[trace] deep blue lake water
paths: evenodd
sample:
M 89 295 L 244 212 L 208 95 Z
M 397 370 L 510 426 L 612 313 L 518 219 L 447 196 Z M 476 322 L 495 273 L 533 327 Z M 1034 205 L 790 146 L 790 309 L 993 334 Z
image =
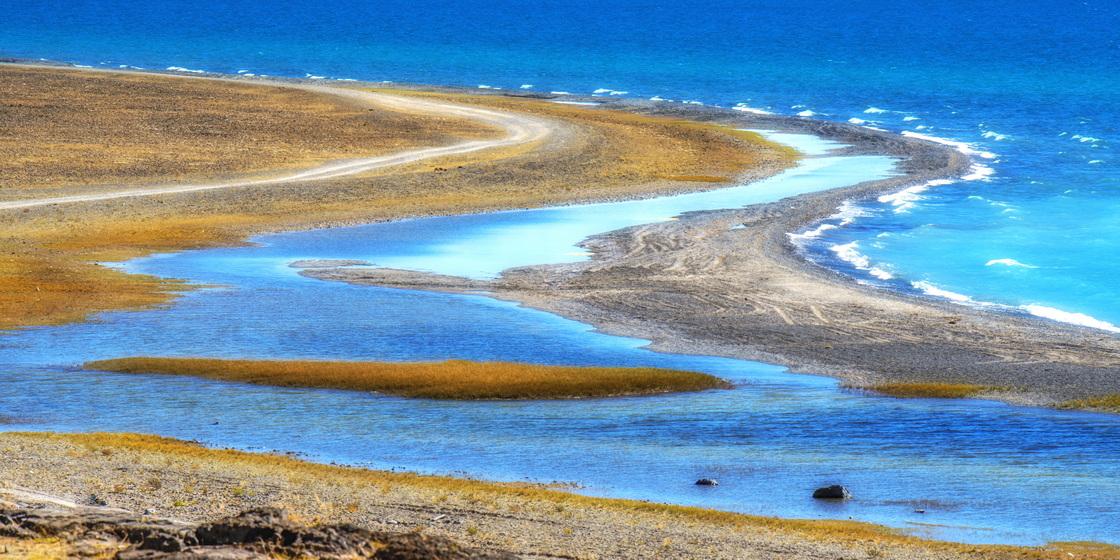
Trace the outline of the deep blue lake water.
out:
M 326 257 L 325 251 L 297 249 L 280 235 L 263 248 L 228 254 L 228 274 L 206 262 L 227 257 L 212 253 L 155 258 L 135 266 L 229 286 L 190 294 L 168 309 L 104 315 L 96 323 L 39 329 L 0 338 L 1 410 L 34 418 L 28 429 L 100 429 L 154 432 L 232 445 L 301 450 L 318 459 L 395 466 L 437 472 L 465 470 L 489 477 L 579 480 L 595 493 L 660 499 L 783 516 L 853 517 L 903 526 L 918 522 L 980 529 L 923 529 L 945 538 L 1007 542 L 1093 539 L 1118 542 L 1118 422 L 1111 417 L 1017 409 L 1000 405 L 870 399 L 837 391 L 830 380 L 784 374 L 772 366 L 737 361 L 656 355 L 636 348 L 642 342 L 594 335 L 581 325 L 481 298 L 409 293 L 315 282 L 296 276 L 268 251 Z M 79 0 L 60 3 L 13 0 L 0 19 L 0 56 L 45 58 L 101 67 L 173 68 L 278 76 L 347 78 L 662 98 L 851 122 L 953 142 L 976 157 L 972 176 L 853 206 L 806 245 L 817 260 L 865 279 L 975 302 L 993 302 L 1110 330 L 1120 323 L 1120 287 L 1117 282 L 1120 199 L 1120 42 L 1120 8 L 1111 0 L 1059 3 L 1046 0 L 923 3 L 876 0 L 541 2 L 235 0 L 230 2 Z M 75 363 L 124 351 L 260 357 L 529 359 L 555 362 L 653 364 L 709 371 L 743 382 L 741 389 L 654 399 L 621 399 L 567 403 L 432 403 L 365 395 L 223 386 L 190 380 L 142 379 L 74 372 Z M 852 486 L 856 499 L 833 510 L 805 498 L 807 489 L 834 481 Z M 415 235 L 416 222 L 369 231 L 390 238 Z M 711 474 L 722 481 L 713 493 L 690 486 L 693 479 Z M 634 487 L 614 485 L 619 469 L 633 475 Z M 369 250 L 358 256 L 380 262 L 399 257 Z

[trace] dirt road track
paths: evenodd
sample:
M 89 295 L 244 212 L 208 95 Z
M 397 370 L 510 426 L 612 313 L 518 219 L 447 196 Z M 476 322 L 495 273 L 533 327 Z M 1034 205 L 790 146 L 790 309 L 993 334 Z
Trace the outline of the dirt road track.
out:
M 556 125 L 546 119 L 524 114 L 471 107 L 436 101 L 337 87 L 294 85 L 292 87 L 355 100 L 370 106 L 405 112 L 471 119 L 505 129 L 508 135 L 497 139 L 464 141 L 453 145 L 410 150 L 378 157 L 338 161 L 276 177 L 205 184 L 195 184 L 145 188 L 130 188 L 113 192 L 72 196 L 0 202 L 0 210 L 12 210 L 51 205 L 252 186 L 322 180 L 361 173 L 381 168 L 412 163 L 427 159 L 478 152 L 491 149 L 530 144 L 543 140 L 551 135 Z

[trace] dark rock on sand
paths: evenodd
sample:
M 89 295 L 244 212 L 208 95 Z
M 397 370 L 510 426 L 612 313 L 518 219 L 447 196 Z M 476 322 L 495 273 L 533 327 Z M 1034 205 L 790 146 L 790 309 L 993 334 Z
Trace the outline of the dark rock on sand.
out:
M 844 486 L 838 485 L 830 485 L 830 486 L 819 488 L 813 492 L 812 497 L 816 499 L 849 499 L 852 497 L 849 491 Z

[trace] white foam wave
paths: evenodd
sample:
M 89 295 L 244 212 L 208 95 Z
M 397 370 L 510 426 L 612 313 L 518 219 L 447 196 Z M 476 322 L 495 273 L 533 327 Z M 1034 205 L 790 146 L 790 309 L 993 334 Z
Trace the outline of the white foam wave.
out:
M 534 86 L 531 84 L 522 84 L 520 87 L 520 89 L 526 89 L 524 90 L 532 89 Z
M 982 135 L 983 137 L 992 139 L 997 141 L 1001 141 L 1009 139 L 1010 137 L 1006 135 L 997 133 L 993 131 L 985 131 Z
M 821 237 L 825 232 L 846 226 L 859 217 L 868 217 L 873 214 L 867 209 L 851 201 L 843 201 L 835 213 L 831 215 L 819 224 L 816 228 L 800 233 L 791 233 L 787 234 L 794 243 L 802 242 L 807 240 Z
M 1071 139 L 1076 140 L 1082 143 L 1101 142 L 1103 140 L 1098 138 L 1077 134 L 1070 137 Z
M 813 238 L 818 238 L 822 236 L 824 232 L 835 229 L 838 229 L 840 226 L 830 223 L 822 223 L 817 228 L 801 233 L 791 233 L 787 234 L 794 242 L 807 240 Z
M 995 169 L 975 162 L 970 168 L 970 173 L 960 178 L 966 181 L 989 180 L 991 176 L 995 174 Z
M 1001 259 L 994 259 L 987 262 L 984 266 L 990 266 L 996 264 L 1002 264 L 1008 266 L 1015 266 L 1033 269 L 1038 268 L 1037 266 L 1029 265 L 1020 262 L 1014 259 L 1006 258 Z
M 890 112 L 890 111 L 874 107 L 870 107 L 862 112 L 866 114 L 885 114 Z
M 869 217 L 873 215 L 870 210 L 856 203 L 849 200 L 844 200 L 839 206 L 836 212 L 828 218 L 831 220 L 839 220 L 839 226 L 842 227 L 852 223 L 856 218 L 865 217 Z
M 309 73 L 307 73 L 305 77 L 307 79 L 318 80 L 322 80 L 327 78 L 324 76 L 316 76 Z
M 922 281 L 917 281 L 910 284 L 916 289 L 927 295 L 946 298 L 956 302 L 965 303 L 974 303 L 971 297 L 939 288 L 928 282 Z
M 175 66 L 166 68 L 170 71 L 182 72 L 193 73 L 197 73 L 201 74 L 206 72 L 203 70 L 196 70 Z
M 603 94 L 608 93 L 612 91 L 611 89 L 601 88 L 597 89 L 592 92 L 594 94 Z
M 952 147 L 963 153 L 972 156 L 977 156 L 986 159 L 994 159 L 997 157 L 994 153 L 977 149 L 968 143 L 941 138 L 929 135 L 921 134 L 909 131 L 903 131 L 902 134 L 908 137 L 920 139 Z
M 481 84 L 476 87 L 479 89 L 498 89 L 494 87 L 489 85 L 483 85 Z
M 803 117 L 811 117 L 819 115 L 819 113 L 817 113 L 811 110 L 804 110 L 799 112 L 798 111 L 797 115 Z
M 858 251 L 858 242 L 852 242 L 847 244 L 834 246 L 830 248 L 837 256 L 840 259 L 850 264 L 860 270 L 864 270 L 874 277 L 883 280 L 888 280 L 893 278 L 892 274 L 881 268 L 873 266 L 870 258 Z
M 1090 316 L 1080 313 L 1065 312 L 1057 309 L 1039 305 L 1032 304 L 1020 306 L 1021 309 L 1033 315 L 1040 317 L 1071 324 L 1104 330 L 1112 332 L 1120 332 L 1120 328 L 1110 323 L 1096 319 Z
M 864 125 L 870 122 L 866 120 L 853 117 L 848 120 L 850 123 L 858 125 Z
M 870 258 L 864 255 L 857 250 L 858 242 L 853 242 L 834 246 L 829 249 L 836 254 L 838 258 L 852 265 L 858 269 L 865 270 L 870 270 L 871 266 Z
M 1091 164 L 1101 164 L 1106 162 L 1103 160 L 1092 160 L 1086 163 Z
M 877 199 L 881 203 L 894 205 L 894 213 L 906 213 L 916 205 L 916 203 L 925 198 L 920 194 L 932 187 L 951 184 L 955 181 L 946 179 L 936 179 L 925 183 L 909 187 L 893 194 L 882 195 Z
M 907 116 L 903 118 L 903 121 L 908 122 L 919 120 L 920 120 L 920 117 L 911 116 Z
M 732 109 L 749 113 L 764 115 L 769 115 L 774 113 L 764 110 L 753 108 L 743 103 L 737 103 Z

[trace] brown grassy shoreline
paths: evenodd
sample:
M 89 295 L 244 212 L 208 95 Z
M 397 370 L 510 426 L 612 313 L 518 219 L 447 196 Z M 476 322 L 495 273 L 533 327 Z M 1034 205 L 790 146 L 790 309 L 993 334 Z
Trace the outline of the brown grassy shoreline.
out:
M 1117 548 L 1085 544 L 1041 547 L 980 546 L 922 540 L 869 524 L 840 521 L 785 520 L 663 504 L 587 497 L 552 489 L 549 485 L 518 483 L 505 484 L 316 464 L 276 455 L 213 449 L 168 438 L 125 434 L 52 434 L 0 433 L 0 485 L 38 491 L 82 503 L 95 496 L 111 506 L 196 522 L 214 519 L 246 508 L 267 505 L 288 508 L 296 519 L 309 524 L 347 522 L 378 530 L 415 530 L 451 537 L 480 548 L 506 548 L 527 558 L 743 558 L 759 556 L 794 560 L 824 558 L 855 560 L 882 558 L 917 559 L 1118 558 Z M 35 472 L 52 472 L 49 478 Z
M 96 265 L 150 254 L 237 244 L 256 233 L 380 221 L 427 215 L 465 213 L 647 195 L 651 193 L 712 188 L 716 183 L 690 179 L 770 174 L 788 165 L 791 155 L 782 149 L 725 127 L 555 104 L 538 100 L 408 91 L 412 95 L 542 115 L 554 123 L 556 134 L 546 145 L 450 158 L 328 181 L 40 207 L 0 213 L 0 329 L 78 321 L 94 312 L 144 307 L 166 302 L 184 287 L 171 281 L 125 274 Z M 1 173 L 0 199 L 56 197 L 102 190 L 122 181 L 172 182 L 252 174 L 275 168 L 494 135 L 494 129 L 458 119 L 393 113 L 277 84 L 116 72 L 0 65 L 0 78 L 6 98 L 17 99 L 16 118 L 5 120 L 0 158 L 21 170 Z M 70 123 L 51 135 L 36 132 L 43 121 Z M 182 99 L 174 108 L 174 126 L 167 124 L 164 97 Z
M 400 397 L 457 400 L 517 400 L 593 398 L 648 395 L 730 388 L 727 382 L 709 374 L 652 368 L 546 366 L 497 362 L 482 363 L 463 360 L 452 360 L 436 363 L 335 362 L 313 361 L 265 361 L 177 358 L 130 357 L 90 362 L 83 365 L 86 369 L 124 373 L 179 375 L 271 386 L 378 392 Z

